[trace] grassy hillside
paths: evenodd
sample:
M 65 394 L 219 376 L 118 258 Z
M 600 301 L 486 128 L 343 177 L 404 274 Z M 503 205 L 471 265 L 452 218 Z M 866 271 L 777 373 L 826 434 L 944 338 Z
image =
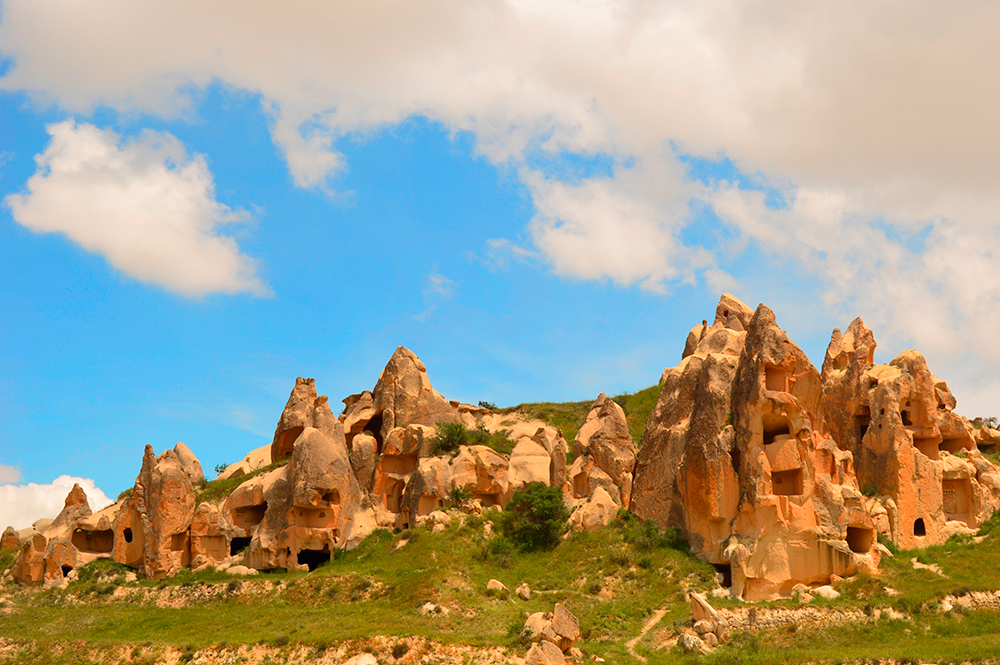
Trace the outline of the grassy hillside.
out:
M 314 662 L 300 654 L 322 654 L 334 647 L 370 651 L 372 636 L 382 636 L 387 650 L 405 636 L 425 637 L 442 646 L 424 648 L 427 654 L 454 645 L 502 648 L 509 658 L 527 651 L 519 633 L 527 612 L 550 611 L 555 602 L 562 602 L 581 619 L 581 650 L 617 663 L 639 663 L 629 652 L 628 641 L 639 638 L 634 651 L 651 663 L 836 663 L 882 658 L 924 662 L 985 661 L 1000 655 L 1000 611 L 957 606 L 947 614 L 939 611 L 941 599 L 949 595 L 1000 605 L 1000 598 L 973 593 L 1000 589 L 1000 520 L 991 521 L 982 531 L 983 539 L 955 538 L 944 545 L 901 553 L 885 562 L 879 577 L 861 576 L 838 583 L 842 598 L 831 602 L 816 598 L 808 605 L 822 615 L 851 612 L 857 619 L 844 625 L 797 624 L 750 632 L 736 631 L 729 643 L 708 656 L 685 655 L 672 645 L 678 629 L 691 624 L 685 589 L 708 590 L 714 570 L 648 533 L 635 519 L 620 519 L 596 533 L 571 536 L 551 552 L 491 554 L 483 537 L 483 518 L 471 518 L 438 535 L 422 528 L 400 534 L 379 531 L 354 550 L 309 573 L 268 573 L 248 579 L 216 572 L 186 573 L 167 581 L 127 581 L 127 569 L 107 561 L 90 565 L 66 590 L 19 590 L 9 579 L 0 586 L 0 637 L 0 663 L 77 663 L 80 645 L 114 655 L 101 663 L 157 662 L 150 654 L 173 650 L 173 662 L 194 662 L 194 654 L 216 652 L 248 644 L 270 649 L 268 660 L 227 662 Z M 486 582 L 494 577 L 512 589 L 526 581 L 534 591 L 530 601 L 487 595 Z M 796 600 L 752 604 L 759 615 L 795 611 Z M 420 607 L 429 601 L 445 609 L 441 614 L 422 615 Z M 13 551 L 0 552 L 0 578 L 11 563 Z M 643 625 L 661 608 L 664 617 L 643 634 Z M 913 560 L 939 566 L 941 573 L 913 567 Z M 747 607 L 737 601 L 712 599 L 718 607 Z M 476 662 L 475 651 L 457 662 Z M 886 618 L 890 608 L 904 618 Z M 397 659 L 382 655 L 384 665 Z
M 593 402 L 592 401 L 554 403 L 550 402 L 525 403 L 499 410 L 503 413 L 521 412 L 531 417 L 539 419 L 561 430 L 567 441 L 572 444 L 578 431 L 585 421 Z M 631 434 L 637 445 L 641 443 L 647 420 L 660 394 L 660 385 L 654 385 L 634 393 L 623 393 L 612 398 L 625 412 Z

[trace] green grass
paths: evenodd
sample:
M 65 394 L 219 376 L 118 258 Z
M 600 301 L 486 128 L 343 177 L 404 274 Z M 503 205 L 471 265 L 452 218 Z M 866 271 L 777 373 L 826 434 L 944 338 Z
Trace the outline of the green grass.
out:
M 714 573 L 710 567 L 675 549 L 657 546 L 642 548 L 625 540 L 635 540 L 630 522 L 589 534 L 577 534 L 559 544 L 554 550 L 514 554 L 499 562 L 483 556 L 482 519 L 472 518 L 467 525 L 436 534 L 422 528 L 413 531 L 419 535 L 399 550 L 393 550 L 401 537 L 380 529 L 355 550 L 344 553 L 312 573 L 275 573 L 240 579 L 241 585 L 280 582 L 263 603 L 258 595 L 209 595 L 182 608 L 157 607 L 155 600 L 120 602 L 93 590 L 101 585 L 122 584 L 115 565 L 104 563 L 67 589 L 15 595 L 19 611 L 0 617 L 0 633 L 11 638 L 38 640 L 85 640 L 89 643 L 127 643 L 139 636 L 153 644 L 206 646 L 223 641 L 232 644 L 274 640 L 286 635 L 293 643 L 322 644 L 379 635 L 428 637 L 440 642 L 476 645 L 509 645 L 524 651 L 517 634 L 527 612 L 548 611 L 560 601 L 579 617 L 586 641 L 580 646 L 627 658 L 624 643 L 638 632 L 650 610 L 670 601 L 677 605 L 677 619 L 687 611 L 680 582 L 686 579 L 702 584 Z M 223 573 L 187 572 L 165 582 L 143 581 L 126 585 L 166 593 L 172 588 L 211 589 L 234 581 Z M 486 584 L 495 577 L 512 589 L 526 581 L 534 591 L 531 601 L 487 597 Z M 611 552 L 625 548 L 651 560 L 650 567 L 625 566 Z M 451 610 L 448 615 L 423 617 L 418 610 L 428 599 Z M 613 592 L 612 597 L 596 596 L 587 591 L 595 581 Z
M 656 608 L 666 608 L 666 616 L 635 647 L 652 665 L 672 663 L 838 663 L 887 658 L 925 662 L 993 661 L 1000 652 L 1000 611 L 981 610 L 939 614 L 935 609 L 943 595 L 1000 588 L 1000 517 L 984 525 L 982 543 L 958 537 L 943 545 L 905 552 L 884 561 L 879 577 L 860 576 L 837 583 L 843 597 L 834 601 L 813 600 L 812 606 L 855 609 L 895 607 L 911 618 L 828 627 L 802 626 L 734 634 L 731 642 L 706 657 L 687 656 L 675 650 L 656 649 L 664 635 L 691 623 L 684 588 L 706 589 L 715 570 L 685 553 L 675 534 L 663 535 L 624 512 L 610 526 L 596 532 L 575 534 L 550 551 L 491 553 L 482 533 L 484 518 L 474 517 L 437 535 L 422 527 L 401 535 L 379 529 L 354 551 L 342 552 L 312 573 L 279 571 L 245 579 L 214 571 L 185 571 L 170 580 L 126 582 L 127 568 L 106 560 L 80 568 L 79 577 L 66 590 L 20 591 L 10 583 L 0 589 L 17 607 L 13 614 L 0 613 L 0 635 L 29 646 L 18 655 L 25 662 L 76 663 L 56 650 L 83 642 L 89 647 L 146 644 L 144 654 L 169 646 L 190 651 L 221 643 L 324 646 L 381 635 L 426 637 L 442 643 L 508 647 L 512 656 L 525 652 L 519 633 L 527 612 L 550 611 L 556 601 L 564 604 L 580 619 L 582 651 L 619 663 L 635 663 L 626 646 Z M 487 596 L 486 583 L 494 577 L 512 589 L 526 581 L 534 591 L 530 601 Z M 180 608 L 158 606 L 159 594 L 186 595 L 187 606 Z M 448 615 L 421 616 L 418 608 L 428 600 L 449 609 Z M 947 577 L 911 567 L 910 558 L 939 565 Z M 796 607 L 795 600 L 755 603 L 759 609 Z M 111 600 L 119 586 L 133 593 L 124 600 Z M 9 560 L 15 550 L 0 551 L 0 565 Z M 717 606 L 739 605 L 737 601 L 712 599 Z M 902 595 L 892 596 L 884 588 L 891 587 Z M 409 543 L 395 549 L 404 536 Z
M 592 401 L 553 403 L 552 402 L 524 403 L 502 409 L 498 413 L 509 413 L 520 412 L 531 418 L 536 418 L 560 429 L 568 442 L 572 444 L 580 428 L 584 423 L 593 403 Z M 654 385 L 633 393 L 623 393 L 612 398 L 625 412 L 630 432 L 636 444 L 640 444 L 649 416 L 657 401 L 661 390 L 660 385 Z
M 237 487 L 251 478 L 263 474 L 287 464 L 287 460 L 282 460 L 256 470 L 244 475 L 222 480 L 216 480 L 206 483 L 198 489 L 196 496 L 196 505 L 204 502 L 217 503 L 230 495 Z

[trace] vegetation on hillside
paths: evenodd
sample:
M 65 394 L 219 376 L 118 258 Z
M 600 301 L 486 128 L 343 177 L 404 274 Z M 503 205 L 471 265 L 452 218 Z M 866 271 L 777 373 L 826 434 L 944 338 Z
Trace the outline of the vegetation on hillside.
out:
M 502 409 L 497 413 L 509 413 L 520 412 L 531 418 L 536 418 L 560 429 L 568 442 L 572 444 L 578 431 L 585 421 L 594 401 L 588 401 L 555 403 L 551 402 L 524 403 Z M 624 410 L 633 439 L 639 446 L 649 417 L 659 397 L 661 386 L 655 385 L 633 393 L 625 393 L 611 397 Z
M 483 445 L 491 448 L 501 454 L 510 455 L 514 447 L 514 441 L 510 439 L 508 430 L 500 430 L 496 432 L 491 432 L 481 425 L 473 429 L 468 429 L 461 423 L 451 423 L 439 422 L 436 426 L 437 433 L 430 439 L 432 455 L 456 454 L 460 446 Z
M 655 611 L 663 608 L 665 615 L 633 647 L 651 665 L 674 663 L 839 663 L 892 658 L 905 662 L 954 662 L 995 660 L 1000 650 L 1000 611 L 962 608 L 943 614 L 938 608 L 944 596 L 969 597 L 970 592 L 1000 590 L 1000 516 L 984 524 L 979 537 L 955 537 L 943 545 L 903 552 L 884 560 L 880 576 L 860 575 L 836 584 L 843 597 L 832 601 L 814 598 L 810 605 L 824 612 L 853 612 L 862 619 L 841 625 L 800 624 L 751 632 L 734 631 L 729 643 L 707 656 L 684 655 L 667 640 L 680 628 L 692 625 L 686 589 L 710 589 L 716 571 L 689 555 L 675 531 L 666 533 L 624 512 L 610 526 L 596 532 L 573 534 L 551 549 L 508 551 L 504 557 L 481 556 L 489 540 L 484 533 L 485 521 L 499 522 L 501 513 L 489 510 L 483 517 L 467 516 L 439 534 L 423 527 L 396 534 L 380 529 L 352 552 L 342 552 L 312 573 L 278 571 L 247 579 L 212 570 L 184 572 L 171 580 L 130 580 L 129 569 L 105 560 L 83 567 L 67 589 L 21 591 L 8 577 L 0 587 L 0 635 L 25 648 L 0 651 L 0 662 L 79 663 L 73 656 L 81 645 L 121 645 L 147 654 L 170 645 L 183 652 L 243 644 L 263 644 L 287 654 L 286 663 L 301 657 L 302 648 L 321 650 L 353 640 L 360 650 L 373 635 L 386 635 L 391 649 L 405 636 L 429 637 L 440 643 L 504 647 L 512 655 L 524 655 L 521 631 L 526 613 L 551 610 L 555 602 L 561 602 L 580 618 L 582 651 L 618 663 L 637 663 L 627 647 Z M 495 578 L 512 588 L 526 581 L 533 591 L 531 601 L 487 595 L 486 582 Z M 755 613 L 797 608 L 796 599 L 752 604 Z M 0 551 L 0 580 L 6 576 L 16 550 Z M 904 619 L 874 618 L 888 608 L 903 613 Z M 912 567 L 913 560 L 940 566 L 941 573 Z M 746 606 L 736 601 L 712 598 L 716 606 Z M 423 615 L 420 608 L 429 601 L 442 610 Z M 108 662 L 146 662 L 117 656 Z
M 196 505 L 205 502 L 216 503 L 230 495 L 235 489 L 248 480 L 256 476 L 263 474 L 287 464 L 289 460 L 285 459 L 243 475 L 221 480 L 214 480 L 206 483 L 198 489 L 196 496 Z

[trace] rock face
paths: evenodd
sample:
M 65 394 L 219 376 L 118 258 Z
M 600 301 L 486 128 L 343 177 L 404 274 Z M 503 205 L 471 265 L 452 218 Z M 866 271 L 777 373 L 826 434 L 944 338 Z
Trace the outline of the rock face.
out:
M 772 311 L 762 305 L 749 317 L 749 308 L 726 294 L 719 303 L 714 324 L 693 329 L 680 366 L 664 371 L 663 390 L 649 422 L 637 464 L 631 509 L 636 515 L 684 531 L 694 553 L 718 567 L 736 595 L 750 600 L 788 595 L 795 584 L 825 583 L 833 575 L 845 576 L 876 569 L 878 562 L 873 522 L 865 510 L 853 471 L 852 453 L 838 449 L 823 421 L 821 377 L 806 357 L 776 325 Z
M 0 550 L 5 549 L 12 548 L 20 546 L 20 538 L 17 531 L 11 526 L 7 526 L 0 538 Z
M 859 318 L 854 320 L 843 334 L 835 329 L 823 364 L 823 395 L 830 431 L 841 449 L 852 451 L 859 484 L 871 498 L 868 503 L 880 531 L 904 549 L 939 543 L 956 533 L 972 533 L 1000 504 L 1000 472 L 978 450 L 981 441 L 990 449 L 996 444 L 991 431 L 980 434 L 966 419 L 954 413 L 956 402 L 946 383 L 931 374 L 923 357 L 915 351 L 904 351 L 887 365 L 874 365 L 873 355 L 876 344 L 872 333 Z
M 156 458 L 152 446 L 146 445 L 142 466 L 131 493 L 124 501 L 114 520 L 114 557 L 117 561 L 139 569 L 147 578 L 160 579 L 174 574 L 191 563 L 191 553 L 189 529 L 195 513 L 195 491 L 187 470 L 180 457 L 172 450 L 167 450 Z
M 298 377 L 277 425 L 271 446 L 270 456 L 272 461 L 280 461 L 292 455 L 294 443 L 306 428 L 316 428 L 329 438 L 337 436 L 335 428 L 338 420 L 331 412 L 327 397 L 317 395 L 314 379 Z
M 114 516 L 114 505 L 93 515 L 85 493 L 79 485 L 74 485 L 66 498 L 63 509 L 55 519 L 35 523 L 43 530 L 31 534 L 21 545 L 19 555 L 12 572 L 15 579 L 23 585 L 32 586 L 43 584 L 47 586 L 61 586 L 73 570 L 96 559 L 110 556 L 111 546 L 110 521 Z
M 601 392 L 593 405 L 574 442 L 574 462 L 569 474 L 574 496 L 578 498 L 590 497 L 597 486 L 603 486 L 621 505 L 628 506 L 630 502 L 633 482 L 632 474 L 635 464 L 637 450 L 629 430 L 624 412 L 620 406 Z
M 833 334 L 821 374 L 778 326 L 770 309 L 762 305 L 754 311 L 729 294 L 722 294 L 712 325 L 704 321 L 689 332 L 679 365 L 662 371 L 660 395 L 637 451 L 622 408 L 602 392 L 594 402 L 573 444 L 573 460 L 567 464 L 568 444 L 559 429 L 517 413 L 504 413 L 447 400 L 433 389 L 422 361 L 402 346 L 395 351 L 373 389 L 346 398 L 344 412 L 336 418 L 312 379 L 298 377 L 271 440 L 219 475 L 219 479 L 240 478 L 243 482 L 224 499 L 196 504 L 196 489 L 205 481 L 200 463 L 183 443 L 157 456 L 148 445 L 133 489 L 116 504 L 92 515 L 83 490 L 75 486 L 55 520 L 39 520 L 25 532 L 4 531 L 0 546 L 22 548 L 13 573 L 22 584 L 62 584 L 75 567 L 108 556 L 157 580 L 187 567 L 242 566 L 249 572 L 278 568 L 310 570 L 330 559 L 335 548 L 352 548 L 376 527 L 405 528 L 425 524 L 440 532 L 452 522 L 445 508 L 474 512 L 508 503 L 513 493 L 537 481 L 562 490 L 573 530 L 594 530 L 610 523 L 622 508 L 682 533 L 697 556 L 714 565 L 733 595 L 749 600 L 787 596 L 861 571 L 876 572 L 880 559 L 879 533 L 906 548 L 940 543 L 955 533 L 970 533 L 1000 506 L 1000 469 L 980 452 L 1000 449 L 1000 431 L 955 415 L 956 399 L 916 351 L 905 351 L 887 365 L 874 365 L 875 338 L 859 319 Z M 553 613 L 530 616 L 527 628 L 547 645 L 532 647 L 532 660 L 556 662 L 576 638 L 571 617 L 558 604 Z M 441 454 L 434 448 L 439 427 L 455 422 L 468 429 L 466 443 Z M 709 616 L 696 622 L 692 643 L 713 646 L 726 640 L 726 631 Z

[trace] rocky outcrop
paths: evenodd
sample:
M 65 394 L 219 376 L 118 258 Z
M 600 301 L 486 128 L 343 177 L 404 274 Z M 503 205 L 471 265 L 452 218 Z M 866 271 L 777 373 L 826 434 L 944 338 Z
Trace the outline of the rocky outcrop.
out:
M 11 526 L 7 526 L 0 538 L 0 550 L 18 547 L 20 546 L 20 538 L 17 531 Z
M 992 432 L 980 433 L 966 419 L 954 413 L 956 402 L 946 383 L 931 374 L 923 357 L 915 351 L 904 351 L 887 365 L 875 365 L 872 358 L 876 343 L 872 333 L 859 318 L 854 320 L 844 333 L 834 330 L 823 367 L 823 399 L 830 430 L 839 447 L 852 452 L 859 484 L 871 498 L 868 503 L 880 532 L 902 547 L 909 548 L 941 543 L 954 533 L 972 533 L 1000 504 L 1000 471 L 979 453 L 979 441 L 994 446 Z
M 294 443 L 306 428 L 317 429 L 329 438 L 335 438 L 338 426 L 342 431 L 342 426 L 332 412 L 326 396 L 317 395 L 314 379 L 298 377 L 277 425 L 271 446 L 270 456 L 272 461 L 280 461 L 292 455 Z
M 191 554 L 189 529 L 195 513 L 195 491 L 185 465 L 174 450 L 167 450 L 156 458 L 152 446 L 146 445 L 141 469 L 131 492 L 118 511 L 113 525 L 114 539 L 114 558 L 121 563 L 139 569 L 147 578 L 160 579 L 172 575 L 190 564 Z
M 590 409 L 586 421 L 580 429 L 574 442 L 574 462 L 569 474 L 573 495 L 578 498 L 590 497 L 596 487 L 604 487 L 622 505 L 627 507 L 630 503 L 637 449 L 629 431 L 625 413 L 619 405 L 605 395 L 601 393 Z
M 664 371 L 661 396 L 650 418 L 637 463 L 631 509 L 637 515 L 683 531 L 695 554 L 715 565 L 731 585 L 734 594 L 750 600 L 788 595 L 795 583 L 824 584 L 832 575 L 847 576 L 860 570 L 875 571 L 878 561 L 873 524 L 862 504 L 862 497 L 854 477 L 851 452 L 839 450 L 829 435 L 822 417 L 822 385 L 819 373 L 776 324 L 773 313 L 762 304 L 750 318 L 747 307 L 727 294 L 719 303 L 714 324 L 693 329 L 680 366 Z
M 55 519 L 35 522 L 42 530 L 31 533 L 21 544 L 21 549 L 13 570 L 13 576 L 21 585 L 32 586 L 42 584 L 49 586 L 61 586 L 75 569 L 98 558 L 110 558 L 111 546 L 110 521 L 114 516 L 116 506 L 109 507 L 96 514 L 92 514 L 85 491 L 76 483 L 66 497 L 63 508 Z

